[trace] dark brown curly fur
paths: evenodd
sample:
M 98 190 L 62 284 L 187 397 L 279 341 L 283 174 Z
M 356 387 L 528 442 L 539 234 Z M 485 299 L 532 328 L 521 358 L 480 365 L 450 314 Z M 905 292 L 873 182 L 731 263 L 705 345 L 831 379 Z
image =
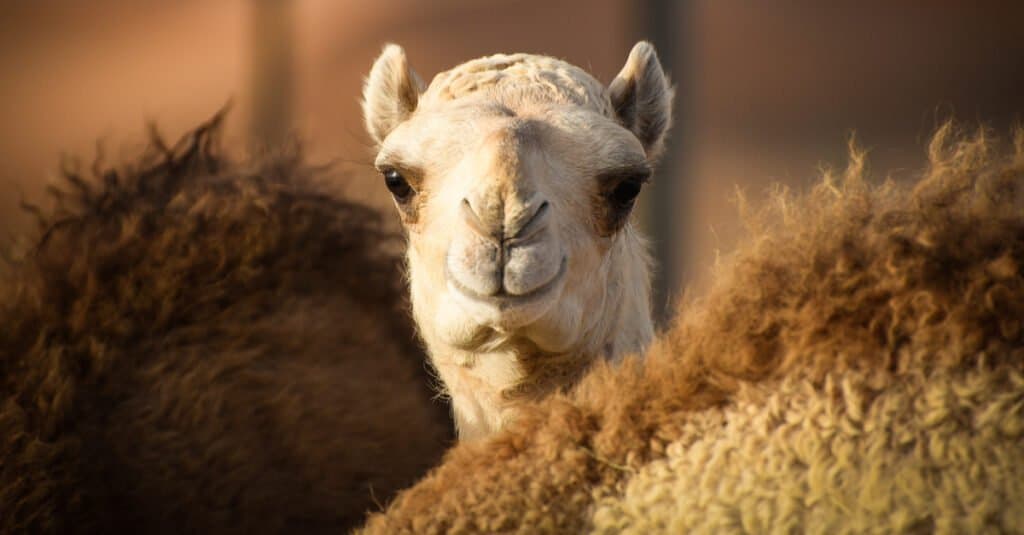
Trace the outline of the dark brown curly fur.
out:
M 322 183 L 333 176 L 303 164 L 296 151 L 247 164 L 232 163 L 217 153 L 215 139 L 219 117 L 168 149 L 157 138 L 141 161 L 121 169 L 93 169 L 93 177 L 67 171 L 52 212 L 37 211 L 42 229 L 24 257 L 8 269 L 0 294 L 0 533 L 45 532 L 221 532 L 254 533 L 343 531 L 432 466 L 450 438 L 444 410 L 433 403 L 403 300 L 399 237 L 384 228 L 378 213 L 329 193 Z
M 1000 370 L 1024 368 L 1024 276 L 1024 133 L 1018 132 L 1008 155 L 983 135 L 959 137 L 948 124 L 937 133 L 930 149 L 930 166 L 912 189 L 890 183 L 872 187 L 864 181 L 863 155 L 855 151 L 845 177 L 829 176 L 804 198 L 779 195 L 774 206 L 755 218 L 749 242 L 724 266 L 707 297 L 683 305 L 673 325 L 642 358 L 629 358 L 620 366 L 598 365 L 571 395 L 558 395 L 528 407 L 511 429 L 487 440 L 461 444 L 449 452 L 444 463 L 416 486 L 402 493 L 387 513 L 370 518 L 368 533 L 498 532 L 503 531 L 574 533 L 589 527 L 596 497 L 616 495 L 630 475 L 650 461 L 664 457 L 666 445 L 677 439 L 693 412 L 729 404 L 741 387 L 772 389 L 782 378 L 800 377 L 819 388 L 823 376 L 851 370 L 870 375 L 876 392 L 903 377 L 981 367 Z

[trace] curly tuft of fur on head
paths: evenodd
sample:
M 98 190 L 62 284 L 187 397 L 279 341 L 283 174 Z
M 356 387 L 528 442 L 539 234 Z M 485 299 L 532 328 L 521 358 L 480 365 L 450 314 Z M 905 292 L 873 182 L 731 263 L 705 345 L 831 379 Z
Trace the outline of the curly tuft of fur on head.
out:
M 386 228 L 377 212 L 332 193 L 326 183 L 338 177 L 304 163 L 297 149 L 249 162 L 230 162 L 216 147 L 220 115 L 169 148 L 156 135 L 142 159 L 120 168 L 94 167 L 90 176 L 70 168 L 53 192 L 55 208 L 36 211 L 41 229 L 0 285 L 0 533 L 43 532 L 261 533 L 338 531 L 349 528 L 436 462 L 448 440 L 448 420 L 431 399 L 403 297 L 399 236 Z
M 1015 530 L 1022 526 L 1024 431 L 1024 190 L 1024 132 L 1018 130 L 1008 153 L 986 134 L 963 135 L 947 124 L 936 133 L 929 149 L 930 164 L 913 187 L 888 182 L 874 187 L 865 179 L 864 153 L 854 150 L 846 173 L 830 173 L 806 196 L 781 193 L 768 208 L 752 215 L 749 240 L 722 266 L 707 297 L 683 303 L 671 328 L 642 356 L 629 357 L 620 365 L 599 364 L 573 392 L 528 405 L 512 428 L 484 441 L 460 444 L 449 453 L 443 465 L 399 497 L 387 513 L 370 518 L 368 533 L 513 532 L 550 533 L 765 532 L 777 529 L 866 532 Z

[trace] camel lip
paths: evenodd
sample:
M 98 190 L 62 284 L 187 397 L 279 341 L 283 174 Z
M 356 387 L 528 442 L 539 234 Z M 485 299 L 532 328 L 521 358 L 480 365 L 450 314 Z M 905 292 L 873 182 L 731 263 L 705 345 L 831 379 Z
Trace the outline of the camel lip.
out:
M 563 255 L 558 271 L 549 281 L 527 293 L 515 295 L 507 293 L 503 290 L 493 295 L 482 295 L 466 287 L 457 281 L 448 271 L 446 266 L 446 277 L 449 287 L 462 296 L 474 302 L 491 306 L 503 311 L 522 307 L 533 304 L 548 296 L 565 277 L 567 273 L 568 263 L 567 256 Z

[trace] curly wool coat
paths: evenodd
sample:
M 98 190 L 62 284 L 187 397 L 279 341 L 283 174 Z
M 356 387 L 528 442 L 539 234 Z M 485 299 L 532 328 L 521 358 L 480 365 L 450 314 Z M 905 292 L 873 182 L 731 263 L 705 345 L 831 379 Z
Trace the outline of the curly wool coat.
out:
M 46 532 L 221 533 L 340 532 L 361 522 L 366 510 L 375 509 L 435 464 L 451 437 L 444 409 L 433 403 L 402 295 L 401 238 L 385 229 L 377 213 L 329 192 L 327 171 L 306 167 L 295 153 L 248 163 L 230 163 L 215 150 L 216 120 L 168 149 L 157 138 L 143 159 L 122 169 L 94 169 L 91 177 L 68 171 L 52 212 L 37 211 L 42 229 L 21 260 L 9 266 L 0 286 L 0 533 Z
M 750 241 L 722 266 L 707 297 L 683 304 L 674 323 L 642 358 L 633 356 L 618 366 L 598 365 L 574 392 L 527 406 L 512 428 L 488 439 L 460 444 L 448 453 L 443 464 L 367 524 L 366 533 L 581 533 L 767 533 L 1024 532 L 1024 190 L 1024 133 L 1018 133 L 1008 155 L 983 136 L 959 137 L 946 125 L 932 140 L 929 167 L 912 188 L 889 183 L 875 187 L 864 182 L 863 156 L 855 151 L 845 176 L 829 176 L 803 199 L 780 195 L 772 207 L 753 219 Z

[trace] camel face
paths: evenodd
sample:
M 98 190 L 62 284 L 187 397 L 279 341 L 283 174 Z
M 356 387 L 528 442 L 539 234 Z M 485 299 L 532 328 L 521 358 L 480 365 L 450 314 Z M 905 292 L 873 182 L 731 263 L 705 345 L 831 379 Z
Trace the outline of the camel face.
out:
M 639 349 L 651 338 L 646 251 L 628 220 L 635 198 L 648 179 L 667 124 L 669 90 L 652 49 L 644 43 L 636 47 L 621 75 L 608 89 L 580 69 L 553 58 L 522 54 L 493 56 L 475 60 L 438 75 L 426 90 L 408 67 L 401 49 L 389 45 L 376 63 L 366 83 L 364 106 L 368 130 L 380 146 L 376 164 L 392 194 L 409 238 L 408 260 L 414 316 L 452 398 L 459 419 L 458 381 L 444 371 L 444 358 L 476 374 L 467 389 L 514 387 L 530 373 L 530 360 L 576 352 L 582 365 L 597 356 L 610 357 Z M 480 365 L 484 353 L 503 356 Z
M 408 201 L 396 200 L 409 232 L 409 255 L 415 306 L 434 319 L 437 334 L 449 344 L 468 348 L 512 333 L 524 337 L 546 351 L 563 351 L 577 342 L 588 322 L 580 319 L 585 310 L 601 309 L 609 275 L 607 257 L 632 203 L 609 198 L 623 179 L 638 187 L 650 175 L 643 148 L 635 137 L 611 120 L 589 110 L 545 103 L 514 111 L 485 100 L 466 102 L 450 101 L 416 115 L 393 132 L 385 142 L 376 163 L 381 170 L 399 172 L 415 192 Z

